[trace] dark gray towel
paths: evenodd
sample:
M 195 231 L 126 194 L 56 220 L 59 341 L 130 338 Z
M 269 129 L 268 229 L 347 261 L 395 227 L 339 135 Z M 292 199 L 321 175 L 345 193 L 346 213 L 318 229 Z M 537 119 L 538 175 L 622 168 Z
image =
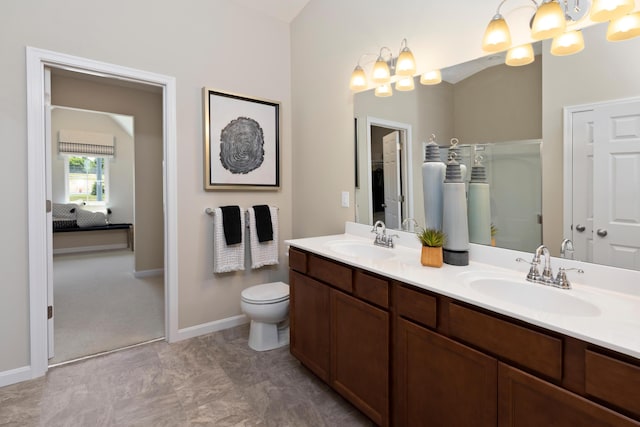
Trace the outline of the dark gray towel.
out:
M 240 210 L 239 206 L 235 205 L 236 206 L 224 206 L 220 207 L 222 213 L 223 229 L 227 246 L 241 243 L 242 239 L 242 227 L 241 223 Z
M 268 205 L 255 205 L 253 207 L 255 215 L 256 225 L 256 230 L 259 242 L 265 242 L 273 240 L 273 233 L 272 222 L 271 218 L 270 209 Z

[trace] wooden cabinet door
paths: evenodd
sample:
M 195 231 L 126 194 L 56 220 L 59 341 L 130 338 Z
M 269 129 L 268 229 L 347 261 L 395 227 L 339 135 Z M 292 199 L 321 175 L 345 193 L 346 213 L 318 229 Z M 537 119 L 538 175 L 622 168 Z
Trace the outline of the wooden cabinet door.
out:
M 290 271 L 290 352 L 306 366 L 323 380 L 329 383 L 330 355 L 330 303 L 329 294 L 330 288 L 324 284 L 294 271 Z
M 495 426 L 497 422 L 497 360 L 484 354 L 402 319 L 398 319 L 397 327 L 396 348 L 394 355 L 395 397 L 395 426 Z
M 544 426 L 566 427 L 585 426 L 640 426 L 639 422 L 630 419 L 570 392 L 505 364 L 499 363 L 499 426 L 535 427 Z
M 332 374 L 331 385 L 340 393 L 380 426 L 387 426 L 389 422 L 389 313 L 336 290 L 331 290 Z

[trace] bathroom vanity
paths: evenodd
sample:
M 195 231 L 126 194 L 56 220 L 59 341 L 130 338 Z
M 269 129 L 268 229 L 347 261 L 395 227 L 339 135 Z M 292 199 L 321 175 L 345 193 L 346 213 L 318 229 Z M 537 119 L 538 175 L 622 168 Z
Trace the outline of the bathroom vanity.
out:
M 395 249 L 369 248 L 372 239 L 346 234 L 289 241 L 291 353 L 319 377 L 379 425 L 410 426 L 475 426 L 518 425 L 597 426 L 640 426 L 640 296 L 574 285 L 573 290 L 548 289 L 547 301 L 557 297 L 560 304 L 542 302 L 536 307 L 538 295 L 525 295 L 535 308 L 524 307 L 473 291 L 466 277 L 476 275 L 498 282 L 504 277 L 520 277 L 520 273 L 473 261 L 466 267 L 444 266 L 441 270 L 419 266 L 419 249 L 399 246 Z M 622 327 L 610 331 L 613 324 Z M 569 314 L 562 314 L 563 305 Z M 522 284 L 533 287 L 544 285 Z

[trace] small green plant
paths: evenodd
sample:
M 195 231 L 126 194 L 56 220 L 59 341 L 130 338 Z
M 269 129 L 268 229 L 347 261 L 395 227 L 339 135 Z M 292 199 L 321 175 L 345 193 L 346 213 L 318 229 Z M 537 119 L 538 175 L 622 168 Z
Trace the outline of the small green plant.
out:
M 441 247 L 445 244 L 446 240 L 446 236 L 441 230 L 424 228 L 422 230 L 416 233 L 418 238 L 423 246 L 432 247 Z
M 498 230 L 494 224 L 492 223 L 490 227 L 491 227 L 490 233 L 491 237 L 495 237 L 498 231 Z

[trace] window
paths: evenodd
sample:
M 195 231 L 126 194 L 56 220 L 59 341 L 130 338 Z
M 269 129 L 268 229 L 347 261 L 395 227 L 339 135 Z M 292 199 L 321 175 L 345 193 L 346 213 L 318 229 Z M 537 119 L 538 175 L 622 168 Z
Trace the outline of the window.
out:
M 73 155 L 69 155 L 65 157 L 65 176 L 67 201 L 72 202 L 82 201 L 89 205 L 93 205 L 104 206 L 108 199 L 109 192 L 108 189 L 108 158 L 100 157 L 92 157 Z

